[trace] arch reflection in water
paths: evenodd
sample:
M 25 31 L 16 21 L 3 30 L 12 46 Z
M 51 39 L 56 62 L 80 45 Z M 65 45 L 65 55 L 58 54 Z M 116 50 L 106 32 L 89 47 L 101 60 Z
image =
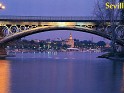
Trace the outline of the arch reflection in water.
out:
M 10 93 L 10 84 L 9 80 L 10 78 L 10 74 L 9 69 L 10 71 L 10 66 L 9 61 L 5 60 L 0 60 L 0 93 Z

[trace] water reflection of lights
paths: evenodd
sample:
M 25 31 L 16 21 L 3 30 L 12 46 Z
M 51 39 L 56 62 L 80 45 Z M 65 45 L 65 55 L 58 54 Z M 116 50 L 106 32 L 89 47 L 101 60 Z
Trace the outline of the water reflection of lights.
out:
M 9 88 L 10 86 L 9 78 L 10 80 L 10 71 L 9 73 L 10 67 L 9 62 L 5 60 L 0 60 L 0 93 L 10 93 L 9 89 L 10 90 Z
M 52 58 L 52 57 L 57 55 L 57 52 L 50 52 L 52 51 L 48 52 L 48 58 Z

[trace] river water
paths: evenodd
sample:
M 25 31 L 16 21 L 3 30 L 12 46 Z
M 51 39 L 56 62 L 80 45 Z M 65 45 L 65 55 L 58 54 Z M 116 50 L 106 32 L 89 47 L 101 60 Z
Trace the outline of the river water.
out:
M 17 56 L 12 58 L 8 58 L 5 60 L 0 60 L 0 93 L 124 93 L 124 63 L 122 62 L 105 59 L 95 58 L 99 55 L 101 55 L 101 53 L 93 53 L 73 52 L 52 52 L 54 53 L 49 52 L 47 53 L 19 53 L 15 55 Z

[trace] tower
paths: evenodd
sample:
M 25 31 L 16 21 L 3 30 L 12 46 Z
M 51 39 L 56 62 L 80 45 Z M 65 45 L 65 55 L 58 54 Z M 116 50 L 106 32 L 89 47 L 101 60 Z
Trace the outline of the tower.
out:
M 74 42 L 71 32 L 68 40 L 67 38 L 66 44 L 71 46 L 69 47 L 72 48 L 74 47 Z

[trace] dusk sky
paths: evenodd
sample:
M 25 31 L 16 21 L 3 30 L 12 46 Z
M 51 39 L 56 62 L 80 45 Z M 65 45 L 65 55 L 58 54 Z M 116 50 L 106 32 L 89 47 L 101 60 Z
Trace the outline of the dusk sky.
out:
M 1 11 L 0 15 L 9 15 L 26 16 L 92 16 L 93 14 L 94 7 L 95 5 L 95 1 L 93 0 L 2 0 L 4 1 L 0 1 L 6 6 L 6 9 Z M 40 33 L 26 37 L 26 38 L 31 39 L 43 39 L 52 38 L 50 39 L 58 38 L 60 37 L 64 39 L 69 37 L 69 33 L 72 32 L 73 37 L 78 39 L 82 40 L 86 39 L 91 40 L 91 36 L 92 38 L 93 36 L 95 41 L 102 40 L 104 39 L 97 36 L 85 33 L 78 32 L 74 31 L 54 31 L 52 32 L 48 32 Z

